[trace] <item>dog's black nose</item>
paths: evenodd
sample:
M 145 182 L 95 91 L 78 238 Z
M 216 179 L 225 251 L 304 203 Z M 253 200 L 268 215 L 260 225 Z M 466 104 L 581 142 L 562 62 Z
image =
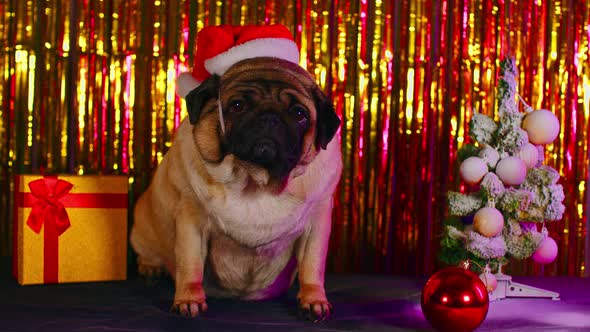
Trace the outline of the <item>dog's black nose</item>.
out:
M 271 161 L 276 157 L 277 151 L 275 143 L 269 140 L 262 140 L 264 141 L 257 142 L 252 149 L 253 157 L 256 162 L 263 163 L 267 163 Z

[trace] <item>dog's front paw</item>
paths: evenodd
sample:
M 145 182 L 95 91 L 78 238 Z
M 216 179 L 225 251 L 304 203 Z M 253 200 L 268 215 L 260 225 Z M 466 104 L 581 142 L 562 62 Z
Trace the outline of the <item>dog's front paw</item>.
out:
M 173 305 L 169 311 L 186 317 L 195 317 L 203 315 L 207 311 L 208 307 L 206 303 L 206 296 L 201 284 L 192 284 L 177 288 Z
M 197 317 L 203 315 L 207 311 L 208 307 L 205 301 L 201 302 L 193 301 L 181 301 L 177 302 L 175 301 L 170 310 L 170 312 L 178 314 L 185 317 Z
M 327 299 L 324 288 L 322 286 L 310 284 L 301 284 L 297 297 L 299 305 L 299 314 L 301 318 L 316 322 L 322 321 L 329 317 L 333 314 L 333 306 Z

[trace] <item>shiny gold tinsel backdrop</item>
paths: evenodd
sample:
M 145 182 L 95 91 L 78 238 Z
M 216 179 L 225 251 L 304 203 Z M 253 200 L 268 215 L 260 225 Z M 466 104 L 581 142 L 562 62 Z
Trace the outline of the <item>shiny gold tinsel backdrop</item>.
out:
M 559 138 L 545 150 L 547 163 L 560 171 L 566 195 L 566 215 L 549 230 L 560 246 L 558 261 L 541 269 L 528 262 L 512 262 L 508 268 L 512 274 L 586 275 L 588 267 L 588 184 L 590 113 L 590 7 L 586 1 L 490 0 L 311 1 L 307 0 L 146 1 L 132 0 L 0 0 L 0 254 L 9 256 L 11 245 L 11 175 L 17 173 L 130 174 L 131 201 L 144 189 L 156 165 L 170 145 L 173 132 L 185 114 L 184 102 L 175 95 L 175 75 L 190 68 L 197 30 L 207 25 L 283 23 L 292 31 L 301 47 L 301 65 L 313 73 L 324 90 L 331 96 L 343 122 L 340 132 L 345 168 L 337 194 L 328 268 L 332 271 L 376 272 L 413 275 L 429 273 L 436 267 L 439 235 L 446 208 L 445 193 L 461 186 L 457 175 L 456 150 L 468 141 L 468 122 L 475 111 L 491 115 L 496 114 L 495 93 L 499 61 L 508 54 L 517 58 L 519 92 L 532 107 L 549 109 L 559 117 L 562 128 Z

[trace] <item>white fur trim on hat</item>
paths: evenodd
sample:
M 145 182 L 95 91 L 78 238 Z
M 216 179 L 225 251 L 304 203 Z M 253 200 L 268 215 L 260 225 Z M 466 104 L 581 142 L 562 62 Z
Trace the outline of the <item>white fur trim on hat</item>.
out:
M 188 93 L 197 87 L 202 83 L 195 79 L 190 72 L 185 72 L 180 74 L 177 78 L 176 83 L 176 92 L 180 97 L 185 98 Z
M 295 42 L 285 38 L 258 38 L 233 47 L 228 50 L 204 61 L 204 65 L 208 72 L 212 74 L 222 75 L 234 64 L 242 60 L 259 57 L 273 57 L 283 59 L 298 64 L 299 60 L 299 51 Z

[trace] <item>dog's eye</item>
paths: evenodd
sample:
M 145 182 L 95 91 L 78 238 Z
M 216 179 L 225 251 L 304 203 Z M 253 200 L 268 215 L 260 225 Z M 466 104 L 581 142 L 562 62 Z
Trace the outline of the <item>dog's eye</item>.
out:
M 241 100 L 232 100 L 229 105 L 229 111 L 235 113 L 243 111 L 245 106 L 243 101 Z
M 295 106 L 290 109 L 290 112 L 295 119 L 300 123 L 304 123 L 307 122 L 308 118 L 308 114 L 306 110 L 303 107 L 299 106 Z

